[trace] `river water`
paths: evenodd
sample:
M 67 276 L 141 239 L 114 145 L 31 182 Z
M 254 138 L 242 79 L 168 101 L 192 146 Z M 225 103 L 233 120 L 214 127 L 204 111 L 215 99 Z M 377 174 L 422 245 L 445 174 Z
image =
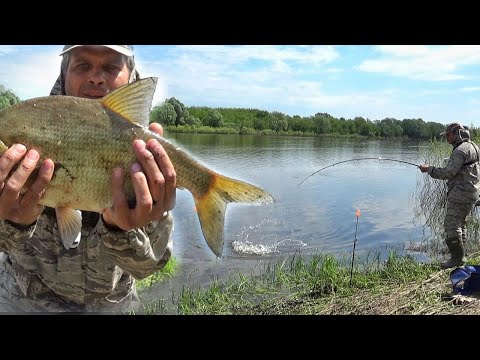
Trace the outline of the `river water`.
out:
M 299 183 L 310 174 L 328 165 L 345 160 L 370 157 L 396 159 L 420 165 L 420 149 L 429 143 L 401 140 L 366 140 L 339 138 L 286 137 L 270 136 L 166 133 L 167 137 L 210 168 L 225 175 L 258 185 L 270 193 L 276 201 L 272 204 L 258 205 L 229 204 L 226 211 L 225 230 L 225 244 L 222 257 L 218 258 L 210 251 L 202 235 L 192 196 L 187 190 L 178 190 L 176 207 L 173 211 L 175 225 L 173 254 L 179 266 L 176 276 L 151 290 L 151 297 L 170 297 L 171 293 L 180 291 L 183 286 L 203 286 L 217 278 L 224 278 L 239 271 L 248 274 L 260 271 L 270 262 L 294 254 L 307 255 L 323 251 L 338 256 L 351 256 L 355 240 L 355 260 L 376 252 L 385 257 L 393 248 L 398 254 L 408 250 L 409 245 L 420 242 L 425 236 L 424 220 L 413 215 L 412 195 L 416 187 L 417 177 L 424 176 L 415 166 L 392 161 L 372 160 L 350 161 L 328 168 L 309 178 L 299 187 Z M 425 254 L 413 253 L 415 257 L 424 258 Z M 355 216 L 358 208 L 360 215 Z

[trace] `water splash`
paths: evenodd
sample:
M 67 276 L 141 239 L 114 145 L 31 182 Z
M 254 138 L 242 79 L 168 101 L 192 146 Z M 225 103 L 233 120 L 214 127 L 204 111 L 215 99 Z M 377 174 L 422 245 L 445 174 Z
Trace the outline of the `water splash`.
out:
M 308 245 L 298 239 L 292 238 L 294 231 L 293 229 L 288 230 L 285 222 L 270 218 L 263 218 L 258 224 L 244 227 L 237 236 L 240 240 L 233 241 L 231 245 L 233 252 L 240 254 L 264 256 L 270 254 L 283 253 L 293 246 L 298 247 L 305 247 Z M 283 245 L 288 249 L 280 249 Z M 252 241 L 249 239 L 255 239 Z
M 263 256 L 282 252 L 277 248 L 286 243 L 292 243 L 302 247 L 308 246 L 300 240 L 286 239 L 273 244 L 254 244 L 248 240 L 244 241 L 235 241 L 231 244 L 234 252 L 241 254 L 256 255 Z
M 262 256 L 274 253 L 279 253 L 278 249 L 276 244 L 272 245 L 254 244 L 249 241 L 234 241 L 232 244 L 233 251 L 237 253 L 244 254 L 254 255 L 258 255 Z

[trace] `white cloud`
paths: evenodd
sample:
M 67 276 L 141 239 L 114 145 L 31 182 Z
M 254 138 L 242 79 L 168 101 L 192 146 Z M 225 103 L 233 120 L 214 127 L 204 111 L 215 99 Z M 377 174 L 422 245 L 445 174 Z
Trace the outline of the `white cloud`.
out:
M 473 92 L 480 91 L 480 86 L 472 86 L 468 87 L 464 87 L 460 89 L 460 91 L 465 92 Z
M 313 46 L 309 47 L 301 46 L 284 46 L 256 45 L 234 46 L 223 46 L 219 45 L 205 46 L 197 45 L 199 46 L 180 46 L 176 48 L 185 55 L 195 57 L 199 55 L 208 61 L 213 61 L 230 65 L 233 64 L 240 64 L 252 60 L 260 60 L 273 63 L 279 61 L 294 61 L 299 63 L 315 65 L 329 63 L 335 60 L 340 56 L 333 46 Z
M 396 76 L 419 80 L 432 81 L 441 81 L 465 79 L 470 76 L 460 73 L 461 68 L 467 66 L 480 64 L 480 46 L 417 46 L 378 46 L 374 48 L 381 54 L 379 58 L 366 60 L 361 63 L 357 68 L 362 71 L 376 73 L 384 73 Z
M 3 84 L 7 89 L 11 89 L 19 98 L 23 100 L 35 97 L 48 95 L 59 74 L 61 58 L 58 51 L 50 49 L 43 51 L 31 51 L 32 47 L 17 47 L 9 51 L 22 56 L 0 57 L 1 62 L 0 73 L 0 84 Z
M 154 74 L 164 79 L 165 89 L 165 97 L 177 96 L 183 93 L 181 100 L 189 106 L 202 104 L 199 99 L 205 99 L 210 104 L 215 103 L 219 106 L 231 106 L 235 103 L 249 103 L 249 107 L 272 106 L 277 100 L 280 104 L 288 100 L 292 93 L 316 91 L 322 86 L 321 81 L 299 81 L 298 76 L 310 73 L 339 57 L 339 55 L 333 46 L 317 46 L 313 47 L 289 46 L 238 46 L 233 47 L 219 46 L 179 46 L 169 51 L 167 57 L 158 61 L 138 60 L 140 66 L 146 74 Z

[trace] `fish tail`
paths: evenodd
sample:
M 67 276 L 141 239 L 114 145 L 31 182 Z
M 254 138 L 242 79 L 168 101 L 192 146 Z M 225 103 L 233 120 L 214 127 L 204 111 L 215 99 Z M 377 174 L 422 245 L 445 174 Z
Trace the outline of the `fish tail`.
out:
M 241 203 L 266 203 L 274 201 L 273 197 L 262 189 L 251 184 L 238 180 L 232 179 L 214 172 L 210 184 L 205 192 L 200 195 L 194 195 L 194 200 L 202 231 L 209 247 L 213 251 L 216 256 L 220 257 L 222 253 L 224 238 L 224 228 L 225 212 L 227 204 L 232 202 Z

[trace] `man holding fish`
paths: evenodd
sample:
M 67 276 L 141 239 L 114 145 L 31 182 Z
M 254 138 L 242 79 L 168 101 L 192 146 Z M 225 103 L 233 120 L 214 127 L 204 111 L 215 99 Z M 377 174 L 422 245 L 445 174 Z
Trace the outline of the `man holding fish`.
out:
M 115 168 L 111 176 L 111 193 L 114 203 L 101 213 L 73 210 L 66 207 L 51 208 L 38 204 L 47 187 L 58 176 L 62 176 L 62 165 L 47 159 L 36 167 L 42 154 L 20 143 L 20 134 L 18 143 L 1 149 L 0 166 L 0 246 L 0 292 L 0 311 L 123 311 L 135 308 L 138 304 L 134 278 L 144 278 L 164 267 L 172 253 L 173 219 L 169 211 L 175 206 L 176 192 L 176 172 L 168 155 L 160 143 L 154 139 L 149 141 L 136 140 L 131 144 L 137 160 L 128 170 L 135 196 L 133 203 L 124 192 L 124 173 L 122 168 Z M 101 98 L 123 85 L 140 80 L 135 66 L 133 45 L 65 45 L 62 54 L 61 72 L 50 95 L 66 95 L 92 99 Z M 150 131 L 163 135 L 163 130 L 159 124 L 150 124 Z M 80 221 L 82 233 L 75 232 L 73 224 Z M 85 147 L 85 157 L 88 161 L 89 149 Z

